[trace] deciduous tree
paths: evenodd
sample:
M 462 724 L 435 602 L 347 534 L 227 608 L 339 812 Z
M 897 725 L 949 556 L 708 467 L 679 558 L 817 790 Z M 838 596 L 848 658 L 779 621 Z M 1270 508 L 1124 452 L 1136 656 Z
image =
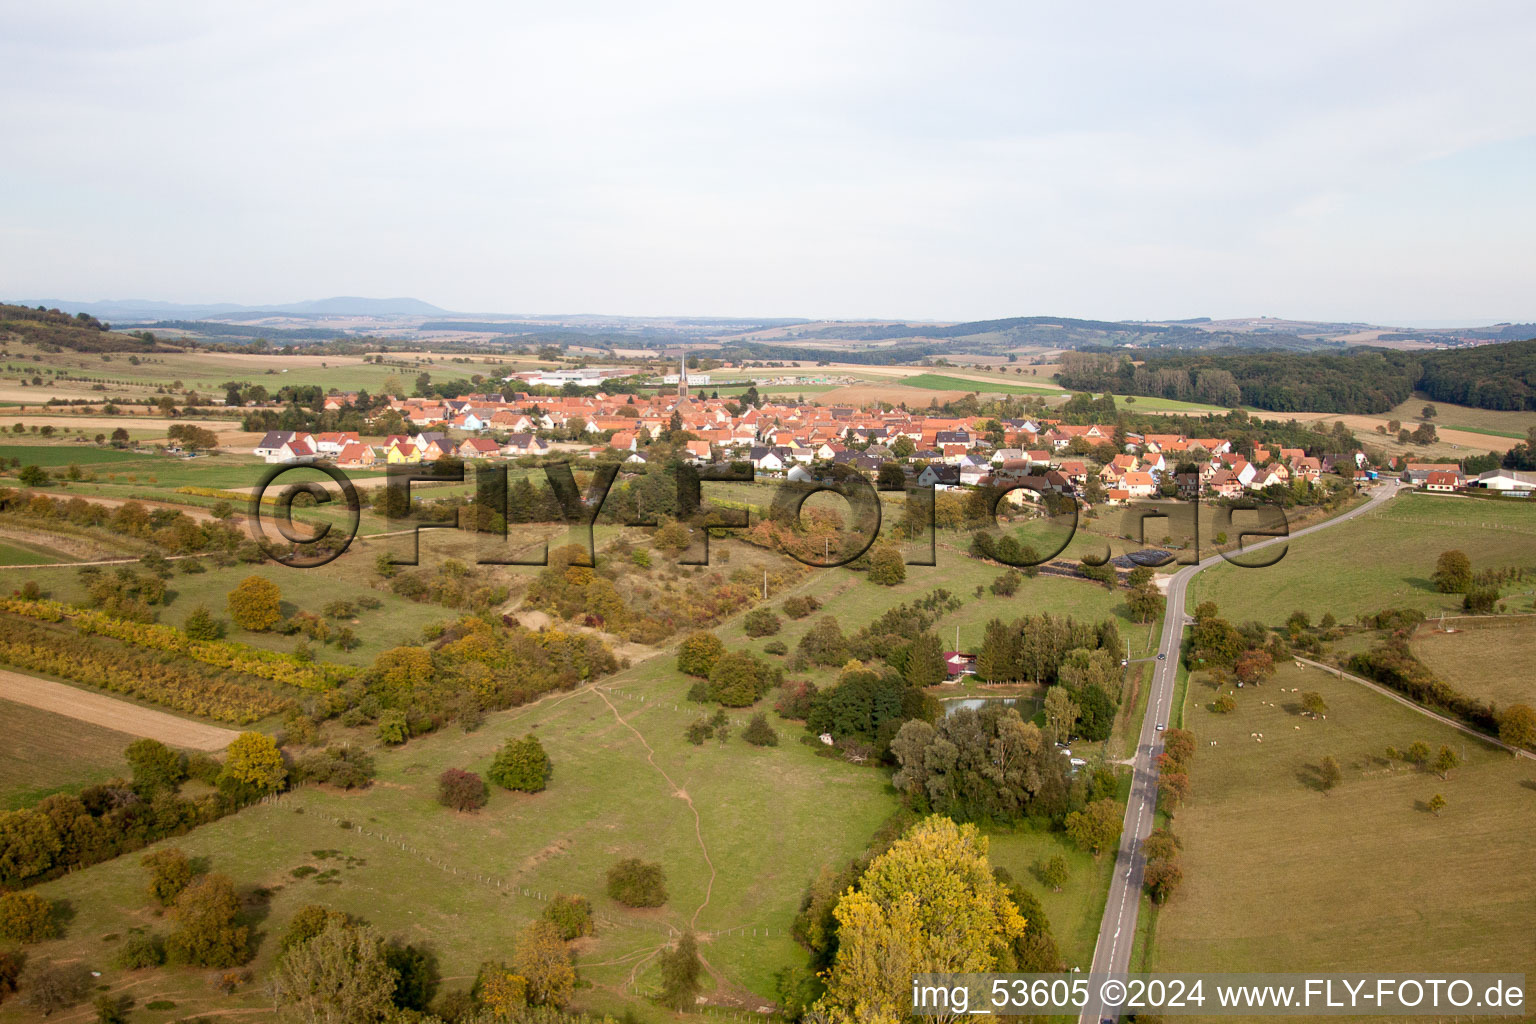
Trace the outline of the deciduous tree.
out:
M 536 736 L 530 733 L 520 740 L 508 740 L 497 756 L 487 774 L 491 781 L 506 789 L 533 793 L 542 791 L 552 775 L 552 762 Z
M 228 594 L 228 610 L 233 621 L 242 628 L 253 631 L 266 631 L 276 625 L 281 618 L 281 593 L 277 585 L 262 577 L 253 575 L 247 577 Z
M 1081 810 L 1068 813 L 1065 824 L 1067 835 L 1080 848 L 1092 853 L 1097 859 L 1105 849 L 1113 848 L 1119 840 L 1123 824 L 1123 811 L 1119 804 L 1111 799 L 1101 799 L 1090 803 Z

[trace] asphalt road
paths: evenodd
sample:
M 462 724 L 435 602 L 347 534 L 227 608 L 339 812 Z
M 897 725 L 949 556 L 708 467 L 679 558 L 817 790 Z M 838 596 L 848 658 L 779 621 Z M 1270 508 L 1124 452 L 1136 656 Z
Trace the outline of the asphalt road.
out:
M 1093 975 L 1116 975 L 1128 972 L 1138 915 L 1145 863 L 1140 847 L 1152 828 L 1157 799 L 1156 757 L 1162 752 L 1162 729 L 1167 726 L 1172 707 L 1183 630 L 1191 620 L 1185 614 L 1185 595 L 1190 580 L 1203 569 L 1224 561 L 1219 553 L 1176 572 L 1169 583 L 1165 616 L 1150 694 L 1133 764 L 1133 780 L 1113 875 L 1091 967 Z M 1397 494 L 1398 481 L 1386 480 L 1376 485 L 1376 491 L 1367 503 L 1327 521 L 1293 532 L 1287 537 L 1259 542 L 1245 547 L 1244 554 L 1340 524 L 1376 508 Z M 1080 1019 L 1081 1024 L 1095 1024 L 1119 1016 L 1091 999 Z

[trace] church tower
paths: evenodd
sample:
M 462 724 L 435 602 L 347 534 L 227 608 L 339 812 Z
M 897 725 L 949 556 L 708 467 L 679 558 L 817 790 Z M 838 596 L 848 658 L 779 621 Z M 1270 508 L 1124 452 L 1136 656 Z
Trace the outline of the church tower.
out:
M 679 373 L 677 394 L 680 401 L 686 398 L 688 393 L 688 373 L 686 365 L 686 349 L 680 354 L 679 361 Z

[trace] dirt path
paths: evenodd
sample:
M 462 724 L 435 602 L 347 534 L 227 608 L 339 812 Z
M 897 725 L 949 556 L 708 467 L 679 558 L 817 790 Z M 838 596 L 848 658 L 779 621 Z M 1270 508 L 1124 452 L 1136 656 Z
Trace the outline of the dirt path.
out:
M 224 749 L 239 735 L 236 731 L 193 721 L 64 684 L 0 669 L 0 696 L 8 700 L 136 736 L 155 739 L 174 747 L 212 752 Z
M 647 752 L 647 760 L 674 790 L 674 794 L 685 802 L 695 818 L 696 834 L 697 841 L 710 872 L 704 899 L 695 910 L 690 920 L 690 929 L 696 929 L 698 917 L 710 902 L 717 873 L 702 833 L 702 822 L 700 814 L 688 793 L 657 763 L 653 749 L 643 735 L 621 715 L 601 689 L 594 689 L 611 711 L 618 722 L 634 734 Z

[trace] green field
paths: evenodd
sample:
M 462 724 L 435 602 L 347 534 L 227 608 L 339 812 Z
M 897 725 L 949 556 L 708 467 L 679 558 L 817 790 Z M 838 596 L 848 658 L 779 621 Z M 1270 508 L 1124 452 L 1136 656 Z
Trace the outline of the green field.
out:
M 1065 393 L 1060 388 L 1008 383 L 1000 374 L 997 381 L 963 378 L 934 373 L 923 373 L 898 379 L 901 385 L 931 390 L 973 392 L 985 394 L 1024 394 L 1050 396 L 1059 396 Z
M 1205 600 L 1215 601 L 1225 617 L 1236 623 L 1252 619 L 1278 625 L 1295 609 L 1306 610 L 1315 621 L 1328 611 L 1342 621 L 1390 607 L 1416 608 L 1428 615 L 1460 611 L 1461 596 L 1437 593 L 1431 579 L 1439 553 L 1456 548 L 1468 554 L 1475 569 L 1518 566 L 1536 567 L 1536 515 L 1522 504 L 1403 493 L 1379 511 L 1290 542 L 1286 554 L 1276 565 L 1248 570 L 1224 564 L 1201 572 L 1189 586 L 1189 608 Z M 1529 583 L 1505 591 L 1515 610 L 1529 610 Z
M 1518 666 L 1529 666 L 1536 657 L 1536 618 L 1524 616 L 1495 619 L 1458 618 L 1445 623 L 1457 632 L 1440 632 L 1437 624 L 1427 624 L 1416 633 L 1410 648 L 1440 678 L 1462 692 L 1502 707 L 1515 703 L 1525 703 L 1536 706 L 1536 676 Z
M 1193 800 L 1173 821 L 1182 841 L 1185 884 L 1159 915 L 1152 969 L 1170 971 L 1268 971 L 1351 970 L 1536 971 L 1536 892 L 1528 878 L 1536 850 L 1536 767 L 1438 723 L 1358 684 L 1286 665 L 1270 683 L 1236 692 L 1240 709 L 1225 717 L 1205 709 L 1216 692 L 1198 678 L 1191 687 L 1186 724 L 1197 735 Z M 1416 740 L 1462 752 L 1465 763 L 1446 780 L 1383 758 L 1386 746 L 1404 747 Z M 1301 717 L 1291 687 L 1321 692 L 1330 708 L 1324 721 Z M 1315 787 L 1315 769 L 1325 755 L 1337 758 L 1345 778 L 1327 795 Z M 1448 801 L 1438 818 L 1425 805 L 1438 792 Z
M 18 566 L 23 565 L 38 565 L 69 561 L 69 556 L 57 551 L 26 543 L 10 540 L 0 540 L 0 565 Z
M 117 465 L 147 462 L 151 457 L 107 447 L 100 447 L 93 444 L 69 443 L 55 441 L 26 444 L 0 444 L 0 460 L 8 463 L 14 459 L 25 465 L 29 464 L 52 468 L 75 464 L 84 467 L 106 467 L 113 468 Z M 162 458 L 154 460 L 160 462 L 167 461 Z
M 0 699 L 0 727 L 5 734 L 0 746 L 0 810 L 29 806 L 53 792 L 77 791 L 87 785 L 126 775 L 128 768 L 122 752 L 135 737 L 24 705 Z

